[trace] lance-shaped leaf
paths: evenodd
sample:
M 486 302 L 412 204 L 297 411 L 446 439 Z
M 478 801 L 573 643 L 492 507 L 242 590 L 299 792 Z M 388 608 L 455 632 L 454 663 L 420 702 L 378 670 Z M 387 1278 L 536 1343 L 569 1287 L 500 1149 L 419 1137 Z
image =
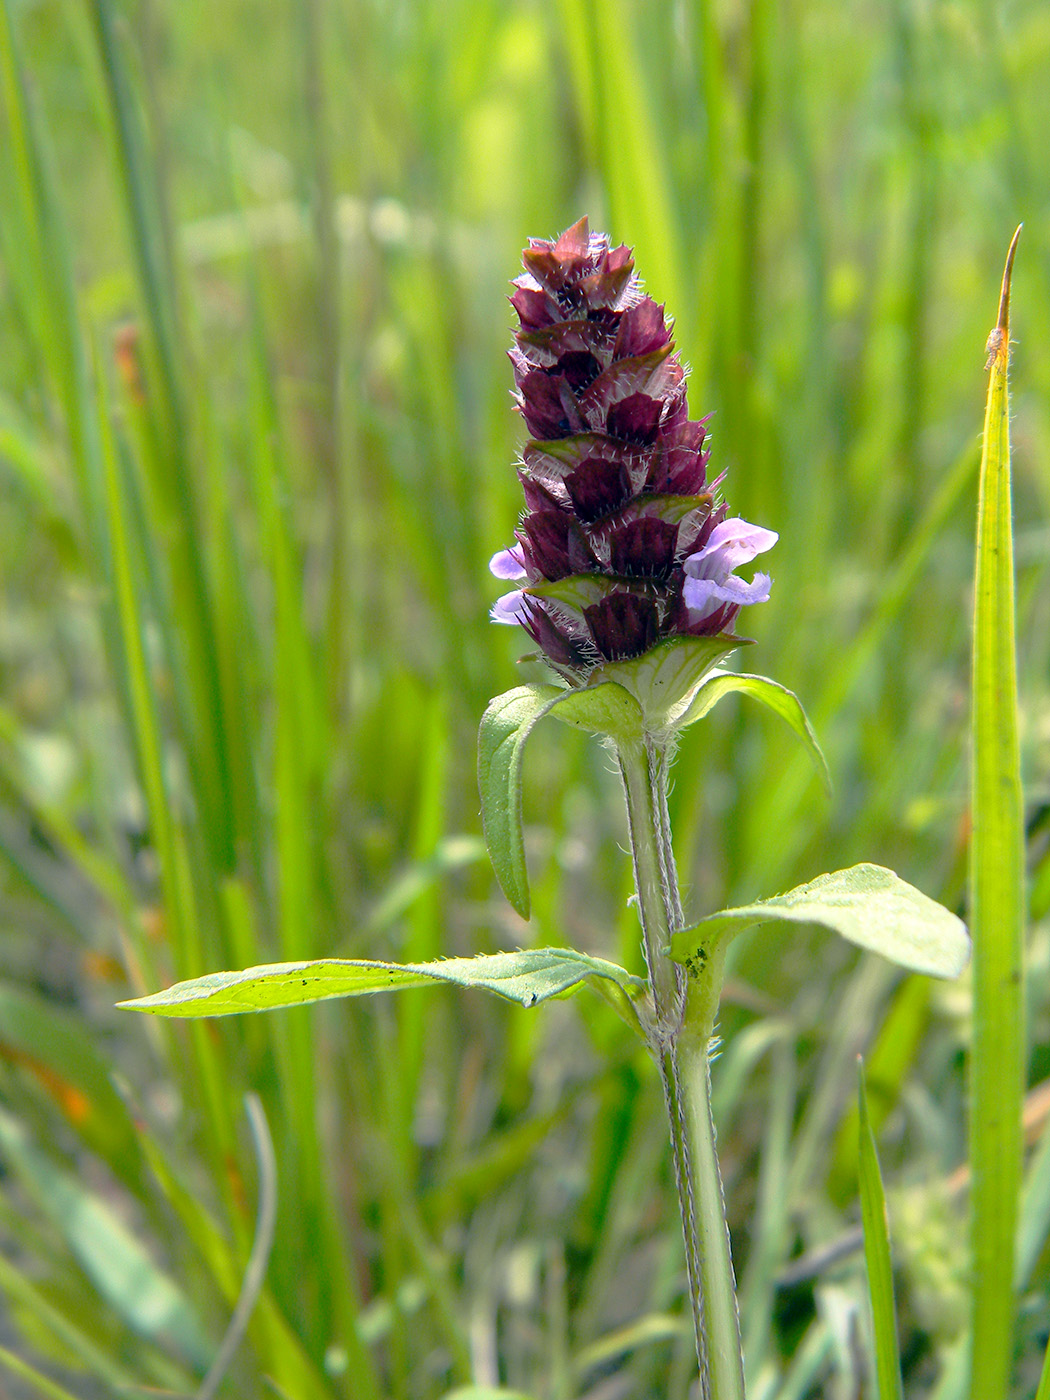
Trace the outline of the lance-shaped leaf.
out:
M 527 1007 L 574 990 L 589 978 L 607 979 L 620 988 L 625 999 L 644 990 L 644 983 L 615 964 L 568 949 L 538 949 L 412 964 L 332 959 L 265 965 L 238 971 L 214 973 L 177 984 L 167 990 L 118 1004 L 122 1007 L 172 1017 L 216 1016 L 286 1007 L 310 1002 L 442 983 L 485 989 Z
M 529 918 L 530 902 L 522 830 L 521 797 L 521 771 L 524 746 L 537 722 L 557 707 L 558 717 L 572 725 L 625 741 L 641 733 L 642 715 L 636 701 L 621 687 L 610 683 L 584 689 L 565 689 L 548 683 L 516 687 L 493 700 L 486 710 L 480 725 L 478 748 L 478 772 L 484 834 L 496 876 L 507 899 L 523 918 Z
M 704 958 L 729 936 L 753 926 L 770 922 L 814 924 L 830 929 L 860 947 L 877 953 L 912 971 L 945 978 L 957 977 L 967 963 L 971 944 L 964 924 L 959 918 L 884 867 L 864 863 L 847 869 L 825 874 L 787 893 L 710 915 L 691 928 L 676 932 L 671 945 L 671 957 L 687 966 Z
M 718 671 L 709 675 L 675 723 L 675 728 L 683 728 L 703 718 L 724 695 L 736 692 L 748 695 L 763 703 L 786 722 L 800 739 L 816 768 L 826 792 L 831 793 L 831 781 L 828 766 L 812 726 L 798 697 L 789 689 L 765 676 Z

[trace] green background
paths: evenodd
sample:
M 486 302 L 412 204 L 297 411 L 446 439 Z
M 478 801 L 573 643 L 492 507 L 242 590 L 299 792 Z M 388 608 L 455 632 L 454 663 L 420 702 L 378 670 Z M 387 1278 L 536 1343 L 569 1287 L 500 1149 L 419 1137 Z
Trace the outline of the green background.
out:
M 671 806 L 689 914 L 761 897 L 834 867 L 875 860 L 960 911 L 965 877 L 969 633 L 984 353 L 1009 236 L 1025 220 L 1014 284 L 1013 419 L 1023 754 L 1030 804 L 1032 1040 L 1045 1048 L 1047 991 L 1048 507 L 1050 13 L 1044 5 L 603 0 L 181 5 L 5 1 L 0 83 L 0 962 L 0 1286 L 11 1304 L 7 1345 L 81 1396 L 139 1384 L 192 1392 L 225 1327 L 252 1242 L 257 1181 L 242 1095 L 259 1093 L 276 1147 L 279 1209 L 266 1293 L 222 1395 L 291 1395 L 436 1397 L 471 1378 L 548 1397 L 687 1395 L 692 1365 L 678 1231 L 655 1073 L 599 1001 L 525 1011 L 446 989 L 185 1028 L 129 1017 L 112 1003 L 209 970 L 312 955 L 420 960 L 521 946 L 570 945 L 641 970 L 621 800 L 607 757 L 593 741 L 554 724 L 537 732 L 525 768 L 525 814 L 535 913 L 526 925 L 500 899 L 480 843 L 474 734 L 489 697 L 540 672 L 514 662 L 528 640 L 489 623 L 489 555 L 509 542 L 521 502 L 513 465 L 524 434 L 511 404 L 509 284 L 528 236 L 553 236 L 581 215 L 633 248 L 648 291 L 667 308 L 733 513 L 778 531 L 772 601 L 743 614 L 747 664 L 797 691 L 815 722 L 837 785 L 830 803 L 781 722 L 735 699 L 683 737 Z M 754 1394 L 849 1395 L 852 1317 L 866 1327 L 859 1256 L 790 1287 L 775 1284 L 788 1256 L 837 1238 L 857 1220 L 854 1052 L 864 1051 L 896 1242 L 906 1384 L 934 1396 L 946 1350 L 965 1322 L 964 1206 L 950 1175 L 964 1159 L 965 989 L 906 977 L 815 932 L 764 933 L 741 944 L 728 990 L 714 1090 Z M 1047 1315 L 1045 1282 L 1021 1309 L 1017 1394 L 1031 1394 Z

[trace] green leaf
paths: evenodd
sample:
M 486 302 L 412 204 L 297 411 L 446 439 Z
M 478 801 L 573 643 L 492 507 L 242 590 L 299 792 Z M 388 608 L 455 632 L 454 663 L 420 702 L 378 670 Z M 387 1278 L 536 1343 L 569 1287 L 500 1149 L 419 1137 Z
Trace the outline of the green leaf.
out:
M 973 1357 L 970 1394 L 976 1400 L 1008 1393 L 1014 1348 L 1014 1250 L 1023 1153 L 1022 1106 L 1026 1062 L 1023 951 L 1025 916 L 1023 803 L 1019 752 L 1008 381 L 1010 276 L 1018 234 L 1014 235 L 1003 276 L 998 322 L 988 341 L 990 375 L 983 439 L 977 525 L 972 681 L 970 919 L 974 937 L 973 1048 L 970 1065 L 971 1101 L 970 1121 Z
M 642 991 L 644 983 L 614 964 L 567 949 L 540 949 L 443 960 L 415 965 L 372 961 L 322 960 L 266 965 L 239 971 L 215 973 L 180 983 L 164 991 L 118 1004 L 124 1008 L 177 1017 L 213 1016 L 284 1007 L 322 1000 L 442 983 L 486 989 L 527 1007 L 571 991 L 590 977 L 607 978 L 626 990 Z
M 482 717 L 478 745 L 478 774 L 484 835 L 496 876 L 507 899 L 523 918 L 529 918 L 530 902 L 522 830 L 521 801 L 521 773 L 524 745 L 537 722 L 558 705 L 560 718 L 579 727 L 625 739 L 640 733 L 641 715 L 635 701 L 617 686 L 608 685 L 571 690 L 549 684 L 535 684 L 515 688 L 492 700 Z
M 766 676 L 718 671 L 707 678 L 675 726 L 683 728 L 703 718 L 724 695 L 734 692 L 739 692 L 750 696 L 764 704 L 785 720 L 802 742 L 817 769 L 826 792 L 830 795 L 831 789 L 830 773 L 824 755 L 801 702 L 793 692 Z
M 567 691 L 553 684 L 534 684 L 515 688 L 493 699 L 482 716 L 478 742 L 478 775 L 483 829 L 491 861 L 500 886 L 509 902 L 524 919 L 529 917 L 530 901 L 522 831 L 521 802 L 521 771 L 524 745 L 535 725 Z
M 614 682 L 629 692 L 641 707 L 647 728 L 651 730 L 676 729 L 680 726 L 679 711 L 685 706 L 711 667 L 741 645 L 751 644 L 748 639 L 720 635 L 711 637 L 678 637 L 666 639 L 658 643 L 642 656 L 623 661 L 608 663 L 596 669 L 590 679 L 591 686 L 606 680 Z
M 712 914 L 691 928 L 676 932 L 670 949 L 673 959 L 687 965 L 695 958 L 705 958 L 724 935 L 767 922 L 815 924 L 828 928 L 864 949 L 876 952 L 908 969 L 944 978 L 957 977 L 969 958 L 970 941 L 964 924 L 953 914 L 885 868 L 867 863 L 824 875 L 781 895 Z
M 866 1266 L 871 1301 L 875 1348 L 876 1393 L 879 1400 L 904 1400 L 896 1327 L 889 1231 L 885 1197 L 874 1136 L 869 1118 L 862 1062 L 858 1056 L 859 1157 L 859 1180 Z

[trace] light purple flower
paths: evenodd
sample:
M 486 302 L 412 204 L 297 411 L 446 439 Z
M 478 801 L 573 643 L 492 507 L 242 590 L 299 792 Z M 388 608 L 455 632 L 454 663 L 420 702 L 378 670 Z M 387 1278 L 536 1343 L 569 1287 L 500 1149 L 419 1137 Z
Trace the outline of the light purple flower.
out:
M 490 609 L 491 621 L 509 625 L 522 624 L 527 614 L 523 589 L 517 589 L 500 597 Z M 490 561 L 489 567 L 492 574 L 498 578 L 506 580 L 515 580 L 527 577 L 520 544 L 497 552 Z
M 521 546 L 517 545 L 497 552 L 490 561 L 489 567 L 492 574 L 501 579 L 512 580 L 526 577 L 526 571 Z
M 492 621 L 503 624 L 522 624 L 527 616 L 527 609 L 525 599 L 524 590 L 520 589 L 503 595 L 495 602 L 490 610 L 490 616 Z
M 681 594 L 693 623 L 727 603 L 740 606 L 767 601 L 770 595 L 771 580 L 768 574 L 758 572 L 750 583 L 735 576 L 733 570 L 773 547 L 778 539 L 777 533 L 737 518 L 724 520 L 713 529 L 704 548 L 684 559 L 683 566 L 686 577 Z

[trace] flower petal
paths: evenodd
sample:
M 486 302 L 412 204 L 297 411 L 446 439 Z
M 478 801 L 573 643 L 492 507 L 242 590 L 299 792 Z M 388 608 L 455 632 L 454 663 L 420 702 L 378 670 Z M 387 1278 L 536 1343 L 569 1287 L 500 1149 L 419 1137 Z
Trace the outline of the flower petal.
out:
M 695 579 L 715 579 L 722 581 L 736 568 L 772 548 L 779 538 L 777 533 L 737 518 L 722 521 L 715 527 L 703 548 L 685 559 L 682 564 L 686 574 Z
M 511 625 L 524 623 L 528 615 L 524 590 L 519 589 L 501 596 L 493 605 L 490 611 L 490 616 L 493 622 Z
M 764 573 L 757 573 L 752 581 L 748 582 L 733 575 L 728 575 L 722 580 L 707 578 L 686 578 L 681 596 L 690 613 L 707 613 L 723 603 L 728 603 L 743 606 L 768 601 L 770 596 L 771 584 L 770 576 Z
M 489 564 L 490 572 L 498 578 L 510 580 L 525 577 L 526 573 L 520 544 L 497 552 L 491 559 Z

